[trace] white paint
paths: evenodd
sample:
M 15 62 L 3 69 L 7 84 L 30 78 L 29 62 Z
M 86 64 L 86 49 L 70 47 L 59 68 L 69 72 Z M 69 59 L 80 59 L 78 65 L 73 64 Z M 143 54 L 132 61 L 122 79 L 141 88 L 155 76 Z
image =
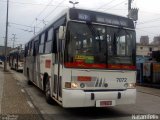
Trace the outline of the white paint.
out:
M 30 102 L 32 101 L 27 101 L 28 105 L 32 108 L 34 108 L 34 105 Z
M 25 93 L 24 89 L 21 89 L 21 92 L 24 93 Z

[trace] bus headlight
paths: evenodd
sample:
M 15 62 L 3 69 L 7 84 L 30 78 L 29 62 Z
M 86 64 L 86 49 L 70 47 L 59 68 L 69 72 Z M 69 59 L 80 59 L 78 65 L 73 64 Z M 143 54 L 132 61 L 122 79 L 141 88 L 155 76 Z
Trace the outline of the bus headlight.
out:
M 78 86 L 78 84 L 74 82 L 71 83 L 71 88 L 77 88 Z
M 18 67 L 22 67 L 21 63 L 20 65 L 19 63 Z
M 128 83 L 128 87 L 126 88 L 130 89 L 134 89 L 136 87 L 135 83 Z

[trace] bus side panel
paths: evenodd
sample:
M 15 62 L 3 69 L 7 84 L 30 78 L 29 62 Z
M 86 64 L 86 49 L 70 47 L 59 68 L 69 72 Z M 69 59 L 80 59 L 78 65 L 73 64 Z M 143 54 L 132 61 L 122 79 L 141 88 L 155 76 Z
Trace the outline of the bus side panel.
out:
M 45 73 L 47 73 L 49 77 L 50 78 L 51 78 L 51 74 L 52 62 L 52 54 L 43 54 L 45 55 L 40 55 L 39 59 L 40 63 L 39 66 L 40 64 L 39 69 L 40 67 L 39 71 L 40 70 L 39 72 L 41 81 L 40 82 L 42 83 L 40 83 L 43 87 L 43 78 Z
M 35 81 L 34 81 L 34 73 L 33 73 L 33 56 L 28 56 L 28 57 L 26 57 L 26 69 L 27 71 L 26 71 L 26 76 L 28 76 L 30 81 L 30 80 L 35 83 Z M 29 72 L 27 73 L 27 72 Z M 28 75 L 29 74 L 29 76 Z
M 38 87 L 42 89 L 42 86 L 40 77 L 39 73 L 40 75 L 40 68 L 39 70 L 40 66 L 40 60 L 38 59 L 40 59 L 39 55 L 35 56 L 34 55 L 34 60 L 33 64 L 34 68 L 33 67 L 34 73 L 34 77 L 35 83 Z

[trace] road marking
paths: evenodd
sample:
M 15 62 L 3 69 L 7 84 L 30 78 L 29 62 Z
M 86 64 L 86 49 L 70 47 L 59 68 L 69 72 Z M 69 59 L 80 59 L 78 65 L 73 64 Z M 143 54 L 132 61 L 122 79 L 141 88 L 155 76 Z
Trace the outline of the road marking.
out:
M 20 85 L 19 81 L 18 83 L 17 81 L 17 85 Z
M 24 93 L 25 93 L 24 89 L 21 89 L 21 92 Z
M 34 108 L 34 105 L 30 102 L 32 101 L 27 101 L 28 105 L 32 108 Z
M 160 97 L 160 95 L 147 92 L 143 91 L 139 91 L 139 89 L 137 92 L 148 94 L 154 96 Z

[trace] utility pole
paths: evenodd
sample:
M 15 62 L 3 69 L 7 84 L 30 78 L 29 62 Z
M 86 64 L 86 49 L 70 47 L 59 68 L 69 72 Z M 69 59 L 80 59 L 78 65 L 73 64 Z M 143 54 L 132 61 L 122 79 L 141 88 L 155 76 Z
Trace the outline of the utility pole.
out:
M 128 0 L 128 16 L 127 14 L 128 18 L 134 19 L 133 20 L 135 24 L 135 28 L 136 26 L 136 25 L 138 18 L 138 8 L 132 8 L 131 3 L 132 5 L 133 0 Z
M 130 11 L 131 10 L 131 6 L 132 0 L 128 0 L 128 15 Z
M 7 71 L 7 47 L 8 33 L 8 20 L 9 6 L 9 0 L 7 0 L 7 7 L 6 20 L 6 27 L 5 40 L 5 52 L 4 50 L 5 56 L 4 67 L 4 71 Z
M 36 33 L 36 29 L 37 21 L 38 19 L 36 17 L 36 23 L 33 28 L 34 29 L 33 32 L 34 36 Z
M 36 32 L 35 27 L 34 25 L 34 31 L 33 32 L 35 36 L 35 30 Z

